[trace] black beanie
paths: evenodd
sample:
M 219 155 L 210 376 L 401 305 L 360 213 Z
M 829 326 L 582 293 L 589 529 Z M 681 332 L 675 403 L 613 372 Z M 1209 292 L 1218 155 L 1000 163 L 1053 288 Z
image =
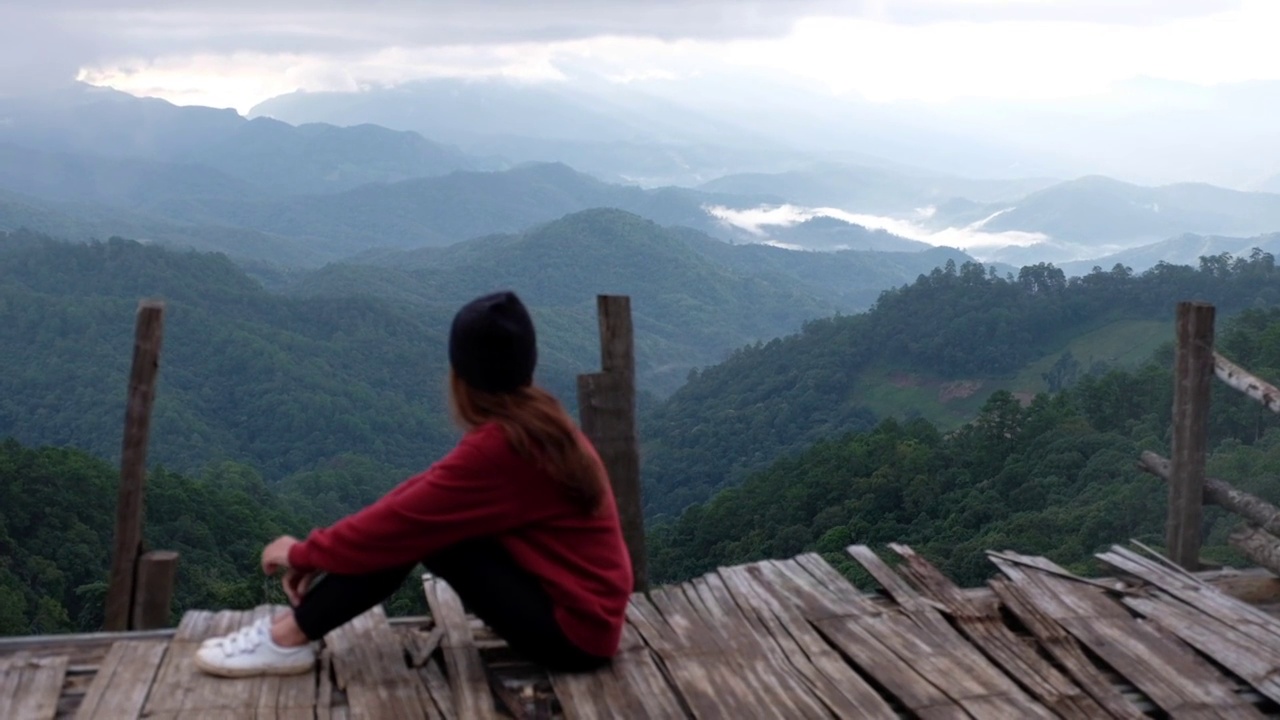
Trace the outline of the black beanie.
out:
M 537 360 L 536 336 L 532 320 L 521 300 L 513 292 L 505 291 L 482 296 L 470 302 L 460 309 L 453 320 L 449 341 L 449 359 L 455 373 L 468 385 L 480 391 L 492 393 L 510 393 L 531 384 Z

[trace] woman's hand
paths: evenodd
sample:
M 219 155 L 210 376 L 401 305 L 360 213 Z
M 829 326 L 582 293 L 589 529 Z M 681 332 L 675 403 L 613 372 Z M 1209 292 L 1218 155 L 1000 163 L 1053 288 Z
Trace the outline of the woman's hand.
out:
M 262 570 L 267 575 L 274 575 L 279 568 L 288 568 L 288 554 L 292 546 L 299 542 L 295 537 L 285 535 L 278 538 L 266 546 L 262 553 Z
M 293 569 L 287 569 L 282 579 L 282 586 L 291 606 L 296 606 L 300 603 L 301 599 L 308 589 L 316 573 L 302 573 Z

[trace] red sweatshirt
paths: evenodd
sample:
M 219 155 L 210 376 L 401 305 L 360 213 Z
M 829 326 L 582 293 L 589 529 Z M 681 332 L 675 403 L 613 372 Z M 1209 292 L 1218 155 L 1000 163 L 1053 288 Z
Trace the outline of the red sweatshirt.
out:
M 357 574 L 414 564 L 438 550 L 474 537 L 497 537 L 516 561 L 540 580 L 554 603 L 558 621 L 567 638 L 586 652 L 607 658 L 617 652 L 632 584 L 632 566 L 622 536 L 613 495 L 606 485 L 606 510 L 595 516 L 586 515 L 569 501 L 560 482 L 528 460 L 518 457 L 498 425 L 490 423 L 469 432 L 452 452 L 420 474 L 406 480 L 375 503 L 325 529 L 318 529 L 289 550 L 288 565 L 303 572 L 318 570 L 340 574 Z M 580 435 L 585 447 L 595 453 L 589 441 Z

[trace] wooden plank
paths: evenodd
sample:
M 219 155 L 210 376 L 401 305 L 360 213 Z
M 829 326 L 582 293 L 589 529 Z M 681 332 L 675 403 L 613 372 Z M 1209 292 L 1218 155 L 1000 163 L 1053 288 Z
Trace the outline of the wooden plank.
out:
M 1153 619 L 1172 633 L 1245 679 L 1265 696 L 1280 701 L 1280 620 L 1230 596 L 1194 577 L 1172 569 L 1120 546 L 1113 546 L 1109 552 L 1098 554 L 1099 559 L 1121 571 L 1139 578 L 1161 589 L 1163 593 L 1152 593 L 1150 598 L 1125 598 L 1126 605 Z
M 801 673 L 817 696 L 839 717 L 853 717 L 886 720 L 898 717 L 892 708 L 840 655 L 804 618 L 789 598 L 765 582 L 758 568 L 739 566 L 719 570 L 729 591 L 741 607 L 752 612 L 786 660 Z
M 68 664 L 66 656 L 46 657 L 33 657 L 21 654 L 0 661 L 0 718 L 18 718 L 36 720 L 53 720 L 58 710 L 58 703 L 65 680 Z
M 671 607 L 672 601 L 660 587 L 653 592 L 652 600 L 638 595 L 633 597 L 628 613 L 635 612 L 633 623 L 646 643 L 657 653 L 694 716 L 699 718 L 748 716 L 760 699 L 729 665 L 722 650 L 711 633 L 687 613 Z
M 677 690 L 669 681 L 634 626 L 627 624 L 625 628 L 619 650 L 609 667 L 593 673 L 550 673 L 551 683 L 567 720 L 603 720 L 622 717 L 680 718 L 693 716 L 685 708 Z
M 138 559 L 136 569 L 136 579 L 132 603 L 130 629 L 147 630 L 170 626 L 170 616 L 179 555 L 172 551 L 151 551 L 145 553 Z
M 831 718 L 832 714 L 825 704 L 811 689 L 800 674 L 777 650 L 763 627 L 755 617 L 743 614 L 729 593 L 722 578 L 713 573 L 680 586 L 694 611 L 708 628 L 719 637 L 720 643 L 742 669 L 747 680 L 753 683 L 758 693 L 765 698 L 761 709 L 777 717 L 802 718 Z
M 412 667 L 419 667 L 426 664 L 439 648 L 444 638 L 444 627 L 437 625 L 428 632 L 424 633 L 416 630 L 409 631 L 406 635 L 406 649 L 410 656 Z
M 1216 713 L 1224 717 L 1262 717 L 1256 708 L 1236 694 L 1229 680 L 1177 639 L 1155 625 L 1138 621 L 1120 604 L 1108 598 L 1101 589 L 1061 577 L 1068 572 L 1044 559 L 1020 556 L 1017 564 L 996 556 L 991 558 L 1026 603 L 1032 605 L 1064 628 L 1173 717 L 1202 717 Z M 1037 570 L 1034 566 L 1042 566 L 1053 573 Z
M 99 668 L 83 699 L 75 716 L 79 720 L 106 720 L 138 718 L 142 711 L 161 663 L 168 649 L 168 642 L 160 640 L 116 641 Z
M 1166 538 L 1169 557 L 1185 569 L 1194 570 L 1198 568 L 1201 543 L 1203 498 L 1208 437 L 1207 425 L 1211 385 L 1214 369 L 1214 332 L 1215 310 L 1212 305 L 1181 301 L 1177 306 L 1172 447 L 1172 458 Z
M 582 430 L 596 448 L 609 476 L 633 570 L 633 587 L 638 592 L 648 588 L 647 566 L 640 478 L 640 460 L 636 416 L 636 388 L 633 327 L 629 296 L 599 295 L 597 299 L 602 372 L 577 376 L 579 415 Z
M 895 637 L 897 632 L 909 633 L 914 624 L 892 608 L 883 611 L 873 606 L 869 610 L 862 604 L 867 602 L 855 594 L 838 601 L 832 591 L 794 560 L 768 561 L 756 565 L 769 585 L 796 601 L 807 619 L 866 675 L 888 691 L 912 713 L 921 718 L 970 718 L 969 714 L 955 701 L 935 685 L 924 672 L 898 653 L 906 651 L 926 656 L 934 651 L 917 637 L 914 646 Z M 881 616 L 878 622 L 868 622 L 865 618 Z
M 1214 587 L 1185 572 L 1172 569 L 1119 546 L 1112 546 L 1109 552 L 1097 554 L 1098 559 L 1107 564 L 1153 585 L 1208 614 L 1243 630 L 1260 639 L 1266 638 L 1271 642 L 1280 643 L 1280 619 L 1225 594 Z
M 1037 607 L 1024 599 L 1024 594 L 1007 580 L 998 578 L 990 581 L 990 586 L 998 599 L 1034 636 L 1041 647 L 1053 657 L 1080 686 L 1112 716 L 1127 718 L 1146 717 L 1145 713 L 1128 698 L 1118 691 L 1107 676 L 1089 659 L 1079 642 L 1064 628 Z
M 898 571 L 938 606 L 944 608 L 964 635 L 1014 678 L 1038 700 L 1059 716 L 1066 718 L 1120 717 L 1136 720 L 1145 716 L 1135 708 L 1118 702 L 1113 709 L 1105 709 L 1078 684 L 1048 661 L 1036 648 L 1017 635 L 1002 619 L 998 601 L 979 602 L 965 593 L 934 566 L 907 546 L 894 544 L 889 546 L 907 562 Z M 901 588 L 895 584 L 895 600 Z
M 145 469 L 151 415 L 163 333 L 163 302 L 143 299 L 139 304 L 136 320 L 132 365 L 128 389 L 121 457 L 121 479 L 118 494 L 112 562 L 106 599 L 104 629 L 110 631 L 129 630 L 137 559 L 142 551 Z
M 19 684 L 22 665 L 29 661 L 30 657 L 27 653 L 19 653 L 10 657 L 0 658 L 0 706 L 7 707 L 12 703 Z
M 459 716 L 466 718 L 495 718 L 497 713 L 485 667 L 475 643 L 461 600 L 447 582 L 434 577 L 424 581 L 424 590 L 435 621 L 445 630 L 442 645 L 451 685 Z
M 194 653 L 205 639 L 228 633 L 239 627 L 240 612 L 225 611 L 217 614 L 207 611 L 191 611 L 185 614 L 158 670 L 142 713 L 148 717 L 178 717 L 187 707 L 188 696 L 196 683 L 201 681 L 200 674 L 194 663 Z
M 1124 603 L 1143 615 L 1153 620 L 1188 644 L 1215 660 L 1244 680 L 1260 693 L 1276 702 L 1280 702 L 1280 648 L 1276 644 L 1259 642 L 1258 637 L 1237 627 L 1201 612 L 1164 593 L 1155 593 L 1149 598 L 1125 598 Z
M 853 545 L 848 552 L 871 572 L 887 590 L 891 587 L 899 604 L 899 613 L 868 613 L 862 603 L 849 606 L 857 609 L 864 624 L 904 661 L 910 663 L 944 693 L 972 715 L 991 717 L 993 712 L 1009 713 L 1021 717 L 1051 718 L 1052 714 L 1029 696 L 1008 676 L 962 636 L 926 601 L 867 548 Z M 856 595 L 858 590 L 818 555 L 810 553 L 797 558 L 798 562 L 830 589 L 846 596 Z
M 458 720 L 457 705 L 454 699 L 452 689 L 436 661 L 432 660 L 417 670 L 422 681 L 424 689 L 429 699 L 435 706 L 445 720 Z
M 422 683 L 405 662 L 402 645 L 390 625 L 381 606 L 377 606 L 328 634 L 324 640 L 332 655 L 332 663 L 337 687 L 346 691 L 348 702 L 348 716 L 354 720 L 439 718 L 441 714 L 429 703 L 422 703 Z
M 647 644 L 657 653 L 694 717 L 703 718 L 781 716 L 770 710 L 774 698 L 759 687 L 754 671 L 742 662 L 701 619 L 681 588 L 659 588 L 651 592 L 651 601 L 640 595 L 634 596 L 630 606 L 636 628 Z
M 334 690 L 332 656 L 332 650 L 323 644 L 319 656 L 319 671 L 318 686 L 316 692 L 315 720 L 332 720 L 332 706 Z

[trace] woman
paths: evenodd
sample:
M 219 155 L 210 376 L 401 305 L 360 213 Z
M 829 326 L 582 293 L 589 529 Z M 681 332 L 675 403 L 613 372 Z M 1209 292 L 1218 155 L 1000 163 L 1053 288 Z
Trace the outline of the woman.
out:
M 632 583 L 632 572 L 607 475 L 593 447 L 554 398 L 531 384 L 537 357 L 535 330 L 526 308 L 513 292 L 482 296 L 463 307 L 453 320 L 449 341 L 451 406 L 466 435 L 446 457 L 394 489 L 369 507 L 299 541 L 287 536 L 274 541 L 263 550 L 262 567 L 268 575 L 284 569 L 283 583 L 293 609 L 229 635 L 206 641 L 196 654 L 196 665 L 210 674 L 232 677 L 309 672 L 315 665 L 313 642 L 389 597 L 419 562 L 453 587 L 467 606 L 527 659 L 558 671 L 585 671 L 605 665 L 617 651 Z

